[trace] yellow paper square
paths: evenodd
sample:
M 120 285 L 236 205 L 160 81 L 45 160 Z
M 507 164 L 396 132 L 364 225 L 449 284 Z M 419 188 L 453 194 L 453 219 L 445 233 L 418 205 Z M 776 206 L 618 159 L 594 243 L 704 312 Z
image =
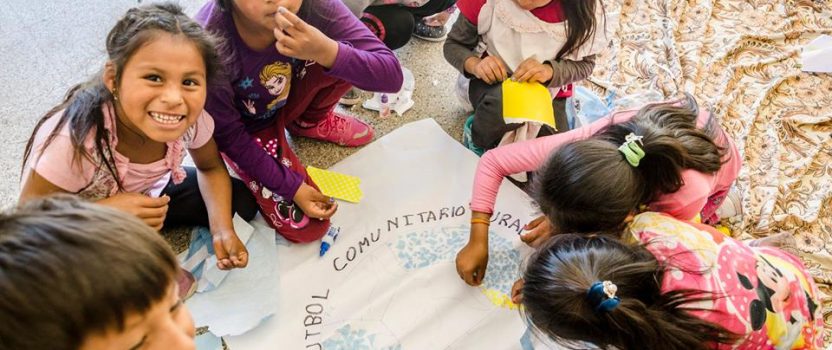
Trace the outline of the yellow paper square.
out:
M 317 168 L 311 166 L 307 166 L 307 173 L 313 181 L 320 189 L 324 195 L 339 199 L 345 200 L 350 202 L 357 203 L 363 198 L 363 193 L 359 187 L 361 180 L 357 177 Z
M 520 123 L 529 121 L 541 123 L 556 128 L 552 103 L 552 96 L 550 92 L 546 87 L 539 83 L 531 83 L 527 82 L 523 83 L 507 79 L 502 83 L 503 109 L 503 116 L 507 123 Z

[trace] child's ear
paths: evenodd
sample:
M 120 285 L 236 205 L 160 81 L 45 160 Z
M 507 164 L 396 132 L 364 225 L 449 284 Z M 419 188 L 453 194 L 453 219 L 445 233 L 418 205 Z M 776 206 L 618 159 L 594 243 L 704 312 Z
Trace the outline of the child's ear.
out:
M 108 90 L 112 92 L 116 87 L 116 71 L 115 66 L 112 61 L 106 61 L 104 69 L 102 79 L 105 86 Z

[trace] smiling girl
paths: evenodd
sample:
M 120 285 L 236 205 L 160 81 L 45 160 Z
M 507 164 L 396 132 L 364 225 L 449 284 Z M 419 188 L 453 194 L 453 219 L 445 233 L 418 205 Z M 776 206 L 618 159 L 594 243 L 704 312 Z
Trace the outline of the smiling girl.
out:
M 231 181 L 212 138 L 213 120 L 203 111 L 207 86 L 215 77 L 218 68 L 213 43 L 198 24 L 189 19 L 177 5 L 159 4 L 129 10 L 107 36 L 108 59 L 101 75 L 70 89 L 64 102 L 51 110 L 39 121 L 25 149 L 20 202 L 55 193 L 69 193 L 133 214 L 158 231 L 163 225 L 194 225 L 209 226 L 214 237 L 214 247 L 221 269 L 247 266 L 248 258 L 246 248 L 237 236 L 231 221 L 234 210 L 250 220 L 257 210 L 244 185 L 236 184 L 233 196 Z M 196 169 L 181 166 L 186 150 L 193 157 Z

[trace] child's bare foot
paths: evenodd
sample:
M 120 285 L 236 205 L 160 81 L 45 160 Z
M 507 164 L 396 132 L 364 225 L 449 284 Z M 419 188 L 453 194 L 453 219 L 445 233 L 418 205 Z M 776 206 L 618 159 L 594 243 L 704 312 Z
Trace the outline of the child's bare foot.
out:
M 213 235 L 213 244 L 217 259 L 217 265 L 220 269 L 225 270 L 236 268 L 242 268 L 248 265 L 248 251 L 235 232 L 231 231 L 232 232 L 218 232 Z

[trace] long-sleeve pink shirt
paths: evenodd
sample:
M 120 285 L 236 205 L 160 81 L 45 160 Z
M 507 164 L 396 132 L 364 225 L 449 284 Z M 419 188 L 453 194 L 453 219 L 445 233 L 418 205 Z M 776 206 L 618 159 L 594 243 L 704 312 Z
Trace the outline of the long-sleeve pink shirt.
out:
M 562 145 L 576 141 L 587 139 L 608 125 L 629 121 L 637 113 L 637 109 L 613 113 L 589 125 L 566 132 L 523 142 L 511 144 L 488 151 L 480 159 L 474 180 L 473 193 L 470 205 L 472 211 L 492 213 L 499 187 L 504 177 L 512 174 L 537 170 L 548 160 L 553 151 Z M 728 190 L 738 175 L 741 165 L 741 158 L 735 144 L 723 131 L 719 130 L 715 143 L 720 146 L 729 148 L 722 166 L 715 174 L 706 174 L 690 169 L 683 170 L 681 174 L 684 185 L 676 192 L 662 195 L 649 205 L 651 211 L 663 212 L 682 220 L 692 220 L 702 210 L 710 196 L 724 190 Z M 702 110 L 697 119 L 697 125 L 702 128 L 710 118 L 710 113 Z

